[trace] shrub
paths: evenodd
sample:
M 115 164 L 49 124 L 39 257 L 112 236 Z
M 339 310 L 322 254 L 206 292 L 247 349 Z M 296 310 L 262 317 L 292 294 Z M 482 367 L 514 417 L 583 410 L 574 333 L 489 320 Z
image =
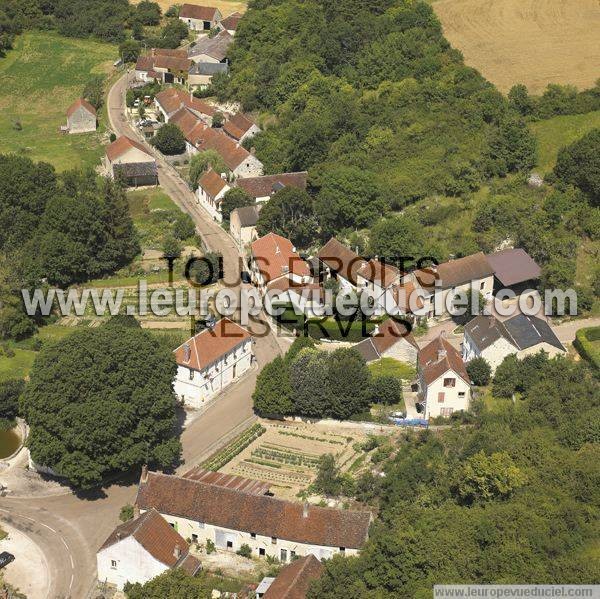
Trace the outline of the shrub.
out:
M 208 555 L 213 553 L 217 550 L 216 549 L 214 542 L 211 539 L 207 539 L 206 544 L 206 552 Z
M 127 504 L 123 506 L 122 507 L 120 511 L 119 518 L 122 522 L 126 522 L 132 519 L 133 519 L 134 513 L 134 509 L 132 505 L 131 504 Z
M 592 364 L 596 369 L 600 369 L 600 350 L 594 346 L 594 341 L 600 341 L 600 327 L 594 327 L 581 329 L 576 334 L 576 338 L 574 342 L 574 346 L 582 357 Z
M 251 558 L 252 554 L 252 551 L 249 545 L 244 543 L 245 544 L 242 544 L 238 551 L 236 553 L 241 556 L 247 558 Z
M 474 385 L 479 386 L 484 386 L 489 383 L 491 376 L 491 366 L 483 357 L 479 357 L 470 361 L 466 366 L 467 372 Z
M 166 155 L 175 155 L 182 154 L 186 148 L 185 139 L 181 130 L 174 123 L 167 123 L 160 128 L 154 138 L 152 138 L 151 143 L 162 153 Z

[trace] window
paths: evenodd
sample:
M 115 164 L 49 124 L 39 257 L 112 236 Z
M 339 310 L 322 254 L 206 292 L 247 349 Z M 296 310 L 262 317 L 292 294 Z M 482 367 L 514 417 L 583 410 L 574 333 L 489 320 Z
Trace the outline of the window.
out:
M 281 549 L 280 554 L 280 558 L 282 562 L 287 562 L 287 550 L 285 549 Z
M 454 378 L 444 378 L 443 385 L 447 388 L 451 388 L 455 387 L 456 379 Z
M 197 543 L 198 541 L 198 535 L 193 533 L 192 532 L 191 539 L 193 543 Z
M 199 529 L 204 529 L 205 525 L 203 522 L 198 522 L 197 524 Z
M 194 379 L 194 371 L 191 369 L 190 368 L 189 375 L 189 379 L 192 380 Z
M 233 547 L 233 542 L 231 540 L 227 540 L 229 541 L 226 541 L 226 545 L 227 549 L 232 549 Z
M 438 403 L 443 403 L 445 399 L 445 393 L 443 392 L 439 392 L 438 395 Z
M 256 533 L 250 533 L 251 540 L 252 539 L 256 539 Z
M 342 553 L 345 553 L 345 547 L 339 547 L 339 551 Z
M 265 548 L 261 548 L 263 547 L 259 548 L 259 556 L 265 556 L 266 550 L 265 552 Z
M 277 537 L 271 537 L 271 540 L 272 544 L 276 544 L 277 542 Z
M 453 408 L 442 408 L 440 413 L 442 417 L 450 417 L 452 414 L 454 410 Z
M 111 567 L 112 569 L 116 569 L 117 565 L 117 561 L 115 560 L 111 560 Z
M 461 392 L 459 392 L 458 395 L 459 398 L 464 398 L 465 396 L 465 392 L 463 391 Z
M 296 557 L 296 552 L 294 550 L 290 550 L 290 560 L 293 561 Z

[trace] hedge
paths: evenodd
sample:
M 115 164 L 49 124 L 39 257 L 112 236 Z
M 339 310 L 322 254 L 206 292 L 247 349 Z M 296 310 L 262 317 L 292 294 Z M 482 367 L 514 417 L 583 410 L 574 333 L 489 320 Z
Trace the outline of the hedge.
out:
M 600 341 L 600 327 L 592 327 L 590 328 L 584 328 L 577 331 L 574 346 L 582 357 L 585 359 L 596 368 L 600 370 L 600 347 L 593 346 L 595 341 Z

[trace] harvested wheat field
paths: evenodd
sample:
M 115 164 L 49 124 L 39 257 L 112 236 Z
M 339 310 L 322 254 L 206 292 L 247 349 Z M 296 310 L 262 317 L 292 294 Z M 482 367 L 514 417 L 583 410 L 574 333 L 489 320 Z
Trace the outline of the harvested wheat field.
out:
M 600 0 L 440 0 L 432 5 L 443 25 L 445 35 L 452 45 L 462 51 L 467 64 L 476 68 L 505 93 L 515 83 L 524 83 L 532 93 L 541 93 L 549 83 L 573 84 L 580 89 L 590 88 L 600 76 Z
M 236 12 L 244 13 L 248 7 L 246 2 L 231 0 L 186 0 L 185 2 L 182 0 L 156 0 L 160 6 L 164 13 L 171 5 L 178 4 L 180 5 L 184 3 L 218 8 L 224 17 Z M 136 4 L 141 0 L 132 0 L 132 4 Z

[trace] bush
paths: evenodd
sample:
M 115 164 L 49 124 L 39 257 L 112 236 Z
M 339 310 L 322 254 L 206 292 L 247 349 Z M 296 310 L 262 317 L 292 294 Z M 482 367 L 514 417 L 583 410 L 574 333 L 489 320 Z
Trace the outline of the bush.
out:
M 179 213 L 173 225 L 173 235 L 176 239 L 183 240 L 188 239 L 194 236 L 196 230 L 194 222 L 190 215 L 186 213 Z
M 127 504 L 123 506 L 122 507 L 120 511 L 119 518 L 122 522 L 126 522 L 134 518 L 134 508 L 131 504 Z
M 179 240 L 171 236 L 167 236 L 163 242 L 162 249 L 164 253 L 165 257 L 174 258 L 180 258 L 182 250 L 182 246 Z
M 600 327 L 594 327 L 581 329 L 576 334 L 576 338 L 574 342 L 574 346 L 582 357 L 590 363 L 595 369 L 600 369 L 600 349 L 595 346 L 593 342 L 600 341 Z
M 392 405 L 398 403 L 402 398 L 402 387 L 398 378 L 390 375 L 381 375 L 373 378 L 371 384 L 371 402 L 387 405 Z
M 207 539 L 206 544 L 206 552 L 208 555 L 213 553 L 217 550 L 216 549 L 214 542 L 211 539 Z
M 247 558 L 251 558 L 252 554 L 252 551 L 249 545 L 244 543 L 245 544 L 242 544 L 238 551 L 236 553 L 241 556 Z
M 491 366 L 483 357 L 479 357 L 470 361 L 466 366 L 467 372 L 474 385 L 479 386 L 485 386 L 489 383 L 491 376 Z

